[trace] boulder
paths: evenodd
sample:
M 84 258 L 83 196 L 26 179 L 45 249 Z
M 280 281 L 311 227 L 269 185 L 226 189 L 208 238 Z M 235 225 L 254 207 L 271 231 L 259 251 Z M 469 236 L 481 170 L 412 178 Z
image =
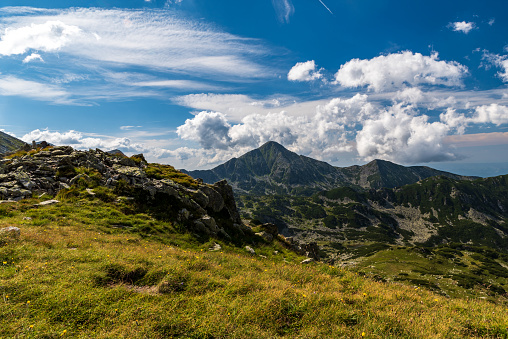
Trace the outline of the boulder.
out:
M 267 232 L 263 231 L 261 232 L 256 233 L 254 234 L 262 238 L 267 242 L 271 242 L 273 239 L 273 235 Z
M 249 246 L 245 246 L 245 250 L 251 254 L 253 255 L 257 255 L 256 254 L 255 250 L 251 247 Z
M 261 229 L 265 232 L 270 234 L 273 236 L 277 236 L 278 234 L 278 230 L 277 226 L 271 223 L 266 223 L 261 225 Z
M 21 232 L 19 228 L 17 227 L 9 226 L 11 227 L 1 228 L 0 231 L 0 244 L 4 244 L 8 242 L 18 240 L 20 237 Z

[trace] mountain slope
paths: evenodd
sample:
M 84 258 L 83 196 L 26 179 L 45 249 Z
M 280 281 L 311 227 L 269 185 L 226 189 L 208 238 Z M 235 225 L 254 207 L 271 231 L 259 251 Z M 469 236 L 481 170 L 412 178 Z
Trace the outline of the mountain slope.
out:
M 26 143 L 21 140 L 20 140 L 5 133 L 0 131 L 0 154 L 1 154 L 14 151 L 24 146 Z
M 441 176 L 428 178 L 417 183 L 392 189 L 388 188 L 359 192 L 347 187 L 341 187 L 321 192 L 309 197 L 255 196 L 240 196 L 238 203 L 243 217 L 266 222 L 276 223 L 282 233 L 310 241 L 316 241 L 322 246 L 327 247 L 330 253 L 336 253 L 338 248 L 343 249 L 342 244 L 361 246 L 370 242 L 405 245 L 424 244 L 428 246 L 435 246 L 445 243 L 464 243 L 494 248 L 500 251 L 508 252 L 508 175 L 474 180 L 458 180 Z
M 471 178 L 420 166 L 407 167 L 381 160 L 375 160 L 363 166 L 354 166 L 343 168 L 335 167 L 324 162 L 294 153 L 275 142 L 269 142 L 256 149 L 251 151 L 238 158 L 233 159 L 210 170 L 183 171 L 195 178 L 200 178 L 210 184 L 226 178 L 238 194 L 253 194 L 257 195 L 274 194 L 284 194 L 308 196 L 319 191 L 344 186 L 368 189 L 386 187 L 391 188 L 413 183 L 432 176 L 442 175 L 455 179 L 473 179 Z

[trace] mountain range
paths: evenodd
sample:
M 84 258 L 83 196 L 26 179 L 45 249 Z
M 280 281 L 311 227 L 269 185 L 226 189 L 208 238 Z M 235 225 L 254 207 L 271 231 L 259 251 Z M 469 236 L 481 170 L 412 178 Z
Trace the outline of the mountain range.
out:
M 233 186 L 236 194 L 268 195 L 273 194 L 309 196 L 320 191 L 346 186 L 358 189 L 365 189 L 392 188 L 414 183 L 426 178 L 437 176 L 443 176 L 454 179 L 475 179 L 475 177 L 467 177 L 422 166 L 416 166 L 406 167 L 382 160 L 374 160 L 363 166 L 336 167 L 324 162 L 291 152 L 276 142 L 270 141 L 238 158 L 234 158 L 221 165 L 209 170 L 182 171 L 195 178 L 200 178 L 207 183 L 212 183 L 225 179 Z

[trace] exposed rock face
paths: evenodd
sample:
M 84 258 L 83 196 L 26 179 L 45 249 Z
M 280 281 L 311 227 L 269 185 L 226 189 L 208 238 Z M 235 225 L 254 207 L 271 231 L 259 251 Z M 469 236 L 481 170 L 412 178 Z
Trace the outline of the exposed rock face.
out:
M 246 230 L 240 218 L 233 195 L 232 187 L 224 180 L 212 185 L 196 183 L 189 188 L 167 178 L 157 179 L 148 176 L 146 170 L 148 165 L 141 154 L 130 158 L 116 155 L 111 155 L 98 149 L 94 151 L 79 151 L 67 146 L 47 148 L 37 153 L 17 158 L 0 160 L 0 199 L 15 201 L 41 194 L 56 195 L 59 191 L 81 183 L 99 180 L 97 184 L 114 189 L 120 185 L 127 185 L 148 204 L 168 200 L 167 209 L 176 209 L 174 215 L 174 221 L 187 225 L 192 231 L 213 236 L 220 234 L 228 234 L 232 229 L 244 234 Z M 95 170 L 98 175 L 84 174 L 85 171 Z M 93 190 L 88 190 L 89 194 L 93 194 Z

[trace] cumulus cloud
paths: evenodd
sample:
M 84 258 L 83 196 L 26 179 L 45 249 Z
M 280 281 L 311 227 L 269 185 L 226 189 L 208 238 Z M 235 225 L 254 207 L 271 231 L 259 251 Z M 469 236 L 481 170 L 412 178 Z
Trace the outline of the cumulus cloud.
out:
M 456 129 L 459 134 L 464 134 L 467 127 L 473 124 L 493 124 L 497 126 L 504 124 L 508 124 L 508 107 L 494 103 L 489 105 L 483 105 L 475 107 L 473 113 L 467 114 L 459 113 L 454 109 L 450 108 L 444 113 L 440 114 L 440 120 L 452 128 Z
M 360 156 L 366 160 L 383 159 L 403 163 L 420 163 L 453 160 L 459 159 L 457 155 L 447 150 L 442 141 L 449 132 L 449 127 L 441 122 L 430 123 L 426 115 L 417 116 L 412 106 L 395 105 L 375 118 L 369 119 L 363 122 L 363 128 L 356 135 L 357 150 Z
M 41 55 L 36 53 L 32 53 L 32 54 L 26 57 L 23 61 L 23 63 L 28 63 L 32 61 L 38 60 L 42 62 L 44 61 L 41 56 Z
M 84 150 L 97 148 L 105 150 L 119 149 L 125 152 L 137 152 L 150 151 L 150 149 L 139 143 L 132 142 L 129 138 L 123 137 L 113 137 L 109 136 L 97 137 L 91 136 L 84 133 L 72 130 L 66 132 L 52 131 L 48 129 L 36 129 L 24 135 L 21 139 L 29 144 L 32 140 L 41 141 L 45 140 L 49 143 L 56 145 L 69 145 L 75 148 Z
M 181 138 L 189 140 L 198 141 L 204 149 L 209 149 L 213 148 L 224 149 L 230 147 L 231 139 L 229 132 L 231 126 L 228 122 L 224 114 L 215 112 L 202 112 L 191 119 L 187 119 L 184 125 L 177 127 L 177 133 Z
M 310 61 L 297 63 L 296 65 L 292 67 L 287 76 L 288 80 L 293 81 L 311 81 L 316 80 L 322 78 L 322 75 L 319 70 L 316 70 L 315 60 Z
M 72 25 L 68 25 L 58 20 L 53 20 L 40 24 L 33 24 L 18 28 L 6 28 L 4 33 L 1 37 L 0 44 L 0 54 L 8 56 L 15 54 L 25 54 L 28 50 L 55 51 L 60 49 L 65 45 L 73 38 L 78 36 L 81 31 L 79 27 Z
M 472 30 L 476 28 L 476 24 L 473 22 L 469 22 L 464 21 L 460 22 L 454 22 L 449 24 L 449 26 L 453 31 L 460 32 L 467 34 Z
M 276 141 L 290 147 L 294 150 L 308 154 L 313 153 L 315 157 L 331 156 L 351 149 L 351 144 L 348 138 L 352 133 L 345 128 L 353 128 L 364 119 L 374 114 L 374 108 L 367 100 L 367 96 L 358 94 L 348 99 L 337 98 L 315 108 L 315 114 L 308 116 L 290 116 L 284 111 L 265 114 L 251 114 L 246 116 L 237 124 L 230 124 L 225 114 L 214 112 L 202 112 L 178 128 L 177 132 L 181 138 L 199 142 L 204 149 L 212 149 L 229 150 L 236 153 L 240 149 L 257 147 L 268 141 Z
M 461 86 L 463 77 L 468 73 L 467 67 L 453 61 L 449 62 L 438 60 L 438 54 L 436 53 L 429 56 L 425 56 L 419 53 L 413 53 L 409 51 L 379 56 L 369 60 L 353 59 L 342 65 L 335 76 L 336 82 L 342 86 L 351 88 L 356 87 L 368 86 L 368 88 L 378 92 L 401 87 L 405 85 L 428 85 Z

